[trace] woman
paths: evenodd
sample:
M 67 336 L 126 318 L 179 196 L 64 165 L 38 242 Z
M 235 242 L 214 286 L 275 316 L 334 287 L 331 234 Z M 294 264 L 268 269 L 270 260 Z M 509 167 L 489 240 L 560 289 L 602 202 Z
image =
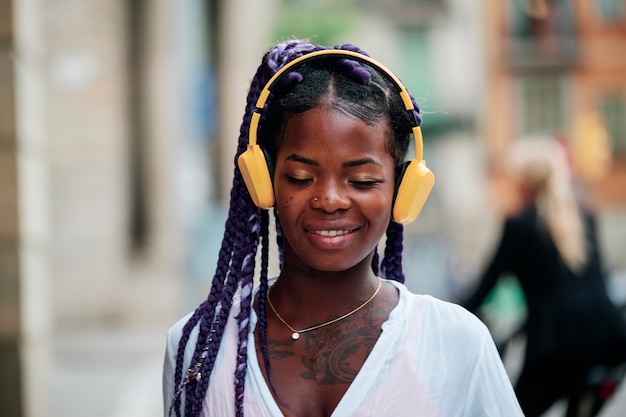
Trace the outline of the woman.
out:
M 514 388 L 526 417 L 539 416 L 561 397 L 569 399 L 568 416 L 579 416 L 578 411 L 586 385 L 590 370 L 597 365 L 611 366 L 626 360 L 626 323 L 607 295 L 597 239 L 594 218 L 577 204 L 564 149 L 558 142 L 545 138 L 527 138 L 514 143 L 509 162 L 512 177 L 519 188 L 522 203 L 519 212 L 505 220 L 502 236 L 492 259 L 473 294 L 463 303 L 469 310 L 476 311 L 501 276 L 507 273 L 514 274 L 520 283 L 526 299 L 527 315 L 525 328 L 527 340 L 523 369 Z
M 296 40 L 278 44 L 266 54 L 252 82 L 240 137 L 228 220 L 216 273 L 206 302 L 170 329 L 164 368 L 165 412 L 188 416 L 397 416 L 522 416 L 516 398 L 488 331 L 478 319 L 460 307 L 425 296 L 412 295 L 402 283 L 402 224 L 415 219 L 434 181 L 421 157 L 420 115 L 413 100 L 393 74 L 352 45 L 330 48 Z M 268 279 L 268 212 L 263 209 L 273 207 L 278 241 L 280 272 L 276 279 Z M 404 163 L 412 131 L 416 136 L 417 156 L 408 165 Z M 260 284 L 253 286 L 257 246 L 261 246 Z M 377 244 L 387 235 L 383 260 L 378 259 Z

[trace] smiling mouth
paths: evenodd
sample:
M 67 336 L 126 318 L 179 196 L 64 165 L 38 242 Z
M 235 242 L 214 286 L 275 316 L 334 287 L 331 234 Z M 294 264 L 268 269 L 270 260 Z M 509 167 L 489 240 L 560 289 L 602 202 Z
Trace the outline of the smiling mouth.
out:
M 328 237 L 334 237 L 343 235 L 347 234 L 351 232 L 350 230 L 315 230 L 317 231 L 313 231 L 313 233 L 321 236 Z

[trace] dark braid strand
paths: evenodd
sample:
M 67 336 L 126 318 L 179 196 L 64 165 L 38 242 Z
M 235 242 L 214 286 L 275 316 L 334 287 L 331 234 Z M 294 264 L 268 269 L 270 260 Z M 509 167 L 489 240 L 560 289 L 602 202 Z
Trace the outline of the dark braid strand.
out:
M 404 284 L 405 278 L 402 265 L 403 237 L 403 225 L 397 223 L 392 221 L 388 226 L 387 231 L 387 238 L 385 247 L 384 256 L 381 267 L 381 274 L 387 279 L 394 280 Z
M 177 355 L 175 386 L 180 386 L 182 379 L 184 350 L 192 330 L 203 318 L 213 322 L 216 308 L 225 295 L 228 302 L 227 308 L 220 309 L 220 316 L 216 321 L 218 328 L 212 329 L 217 336 L 206 346 L 209 350 L 207 357 L 205 375 L 212 368 L 222 334 L 230 307 L 230 300 L 235 290 L 229 289 L 224 293 L 224 280 L 228 277 L 236 280 L 237 274 L 231 274 L 233 265 L 233 258 L 235 254 L 236 241 L 240 236 L 245 235 L 247 231 L 241 229 L 245 222 L 241 222 L 243 206 L 252 207 L 240 174 L 236 168 L 231 191 L 231 203 L 225 229 L 224 237 L 218 260 L 218 265 L 208 298 L 196 311 L 184 327 Z M 247 102 L 247 111 L 243 121 L 237 154 L 242 153 L 246 146 L 252 108 L 263 86 L 271 74 L 266 67 L 261 66 L 257 72 Z M 192 361 L 199 359 L 205 347 L 206 339 L 203 337 L 212 331 L 201 325 L 201 333 L 198 338 Z M 201 409 L 202 401 L 194 407 L 190 401 L 185 401 L 185 415 L 189 416 L 193 415 L 192 408 Z M 180 417 L 180 399 L 178 396 L 175 400 L 176 415 Z M 191 396 L 193 391 L 190 387 L 185 389 L 186 396 Z

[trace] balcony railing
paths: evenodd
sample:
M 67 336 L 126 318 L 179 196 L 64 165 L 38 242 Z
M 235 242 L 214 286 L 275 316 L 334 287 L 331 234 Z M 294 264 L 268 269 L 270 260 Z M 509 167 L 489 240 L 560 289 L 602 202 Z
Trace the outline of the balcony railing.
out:
M 579 52 L 578 42 L 574 36 L 550 36 L 543 38 L 519 38 L 513 37 L 508 39 L 504 45 L 504 51 L 507 63 L 512 70 L 517 70 L 521 71 L 530 70 L 565 70 L 572 67 L 577 63 Z

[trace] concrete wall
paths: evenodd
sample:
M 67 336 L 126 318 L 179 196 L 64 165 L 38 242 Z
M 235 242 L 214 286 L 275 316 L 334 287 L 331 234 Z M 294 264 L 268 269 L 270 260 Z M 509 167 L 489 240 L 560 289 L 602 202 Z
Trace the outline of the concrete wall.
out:
M 59 0 L 45 3 L 43 28 L 46 50 L 44 87 L 49 108 L 46 124 L 50 142 L 49 150 L 50 172 L 51 275 L 54 283 L 52 296 L 55 325 L 61 330 L 94 325 L 121 325 L 158 322 L 163 319 L 171 320 L 176 303 L 177 286 L 182 280 L 181 258 L 184 252 L 177 175 L 185 132 L 182 120 L 186 111 L 181 92 L 182 65 L 179 44 L 181 6 L 168 1 L 133 2 L 98 0 Z M 133 215 L 138 208 L 136 220 L 141 221 L 145 232 L 140 242 L 133 242 Z M 130 4 L 138 8 L 134 16 L 130 11 Z
M 0 3 L 0 248 L 0 416 L 45 416 L 50 404 L 49 392 L 50 372 L 50 343 L 51 331 L 49 293 L 49 184 L 47 151 L 49 143 L 45 127 L 45 110 L 42 87 L 44 50 L 42 44 L 40 4 L 37 0 L 27 0 L 18 2 L 6 1 Z

